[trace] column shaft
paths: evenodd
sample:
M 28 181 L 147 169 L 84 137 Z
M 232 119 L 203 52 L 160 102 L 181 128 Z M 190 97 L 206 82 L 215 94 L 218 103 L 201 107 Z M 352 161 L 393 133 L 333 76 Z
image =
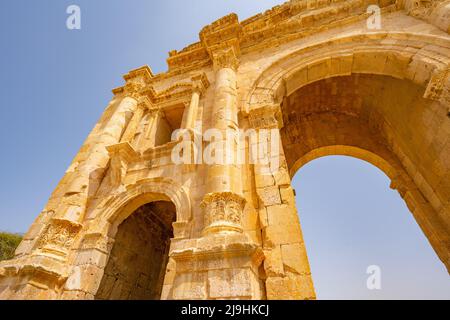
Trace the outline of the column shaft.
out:
M 137 107 L 137 100 L 126 95 L 121 102 L 105 127 L 104 131 L 100 134 L 97 141 L 90 152 L 88 158 L 80 164 L 76 171 L 76 177 L 70 184 L 66 191 L 65 196 L 68 200 L 69 206 L 62 202 L 62 207 L 57 213 L 57 218 L 62 218 L 77 223 L 81 222 L 85 211 L 87 202 L 89 195 L 94 194 L 98 186 L 110 159 L 106 146 L 113 145 L 119 143 L 130 119 Z
M 185 112 L 184 115 L 183 123 L 182 128 L 185 129 L 192 129 L 194 128 L 198 110 L 198 107 L 200 99 L 200 93 L 198 90 L 194 90 L 192 94 L 192 97 L 190 103 Z

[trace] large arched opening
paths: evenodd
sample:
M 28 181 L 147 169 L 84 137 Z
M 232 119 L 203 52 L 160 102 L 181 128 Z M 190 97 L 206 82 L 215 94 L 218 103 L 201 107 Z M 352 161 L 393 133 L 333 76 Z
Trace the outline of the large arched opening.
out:
M 448 299 L 448 273 L 432 248 L 398 192 L 389 188 L 390 180 L 383 171 L 365 161 L 348 156 L 324 156 L 307 163 L 298 170 L 292 180 L 292 185 L 296 192 L 296 201 L 315 288 L 318 299 Z M 375 276 L 378 282 L 371 281 Z
M 396 189 L 441 261 L 450 270 L 449 232 L 450 194 L 450 140 L 450 123 L 448 99 L 448 48 L 450 44 L 447 39 L 439 36 L 423 36 L 412 33 L 394 33 L 375 32 L 364 34 L 352 34 L 330 40 L 318 39 L 300 44 L 275 56 L 264 64 L 248 90 L 245 107 L 251 118 L 263 113 L 265 123 L 280 128 L 282 150 L 280 169 L 272 172 L 272 176 L 286 197 L 283 201 L 290 210 L 282 214 L 282 220 L 269 219 L 274 210 L 264 203 L 268 218 L 264 227 L 267 246 L 270 250 L 265 262 L 265 270 L 269 276 L 266 285 L 269 299 L 289 298 L 293 297 L 303 299 L 313 298 L 311 278 L 300 227 L 290 228 L 298 223 L 290 211 L 296 211 L 288 192 L 287 179 L 280 179 L 289 173 L 292 178 L 302 166 L 315 159 L 330 155 L 344 155 L 364 160 L 381 169 L 389 178 L 391 189 Z M 292 270 L 294 252 L 282 253 L 282 266 L 276 259 L 281 248 L 295 245 L 300 248 L 295 257 L 300 263 Z M 265 189 L 270 180 L 260 181 L 261 197 Z M 284 226 L 285 233 L 280 233 L 280 224 Z M 280 290 L 281 286 L 287 288 L 287 294 Z
M 383 170 L 392 181 L 392 188 L 398 190 L 433 247 L 444 263 L 448 265 L 448 228 L 446 224 L 442 204 L 445 200 L 446 188 L 436 188 L 445 182 L 445 154 L 448 150 L 447 140 L 443 134 L 449 125 L 449 121 L 440 105 L 424 98 L 424 88 L 407 80 L 400 80 L 387 76 L 368 74 L 351 74 L 353 75 L 333 77 L 317 81 L 300 88 L 284 98 L 281 106 L 283 117 L 284 127 L 281 131 L 281 138 L 288 168 L 292 176 L 306 163 L 316 158 L 328 155 L 349 155 L 369 162 Z
M 169 258 L 170 241 L 173 237 L 173 224 L 176 218 L 176 209 L 174 203 L 167 201 L 156 201 L 141 206 L 125 219 L 118 227 L 114 239 L 114 244 L 110 253 L 99 288 L 95 297 L 99 300 L 160 300 L 167 265 Z

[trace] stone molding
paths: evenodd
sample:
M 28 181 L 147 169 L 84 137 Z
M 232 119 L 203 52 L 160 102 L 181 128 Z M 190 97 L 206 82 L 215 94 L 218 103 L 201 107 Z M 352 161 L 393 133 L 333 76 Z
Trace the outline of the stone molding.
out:
M 111 181 L 113 186 L 117 186 L 121 184 L 127 172 L 129 164 L 134 161 L 138 161 L 140 157 L 140 153 L 136 152 L 129 142 L 124 142 L 115 145 L 107 146 L 106 148 L 110 156 L 111 160 L 110 164 L 111 176 Z

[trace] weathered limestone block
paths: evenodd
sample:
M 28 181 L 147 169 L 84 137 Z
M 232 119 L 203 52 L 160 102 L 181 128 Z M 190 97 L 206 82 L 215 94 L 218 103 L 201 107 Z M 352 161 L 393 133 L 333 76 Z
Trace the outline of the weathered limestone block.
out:
M 289 244 L 281 246 L 282 259 L 285 271 L 293 274 L 304 275 L 309 275 L 311 274 L 307 255 L 305 245 L 302 243 L 298 243 L 294 244 Z
M 272 206 L 281 204 L 281 198 L 279 188 L 276 184 L 276 186 L 267 187 L 260 189 L 259 189 L 258 193 L 264 206 Z
M 255 276 L 250 269 L 227 269 L 223 270 L 212 270 L 208 271 L 209 294 L 209 298 L 214 299 L 220 299 L 235 298 L 237 297 L 250 299 L 255 296 L 253 295 L 251 282 L 256 281 Z
M 312 300 L 315 299 L 315 294 L 310 276 L 301 276 L 293 275 L 286 277 L 272 277 L 268 278 L 266 282 L 267 288 L 267 298 L 277 300 L 301 300 L 308 299 Z
M 173 285 L 173 291 L 172 295 L 173 299 L 178 300 L 185 300 L 189 299 L 202 300 L 207 299 L 207 280 L 208 276 L 207 272 L 192 272 L 190 273 L 182 273 L 177 276 Z

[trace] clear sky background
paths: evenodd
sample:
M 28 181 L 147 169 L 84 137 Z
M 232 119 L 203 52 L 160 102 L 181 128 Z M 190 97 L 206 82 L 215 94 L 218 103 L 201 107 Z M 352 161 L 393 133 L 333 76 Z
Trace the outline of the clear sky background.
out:
M 49 196 L 111 98 L 111 89 L 124 84 L 121 75 L 132 69 L 147 64 L 156 72 L 166 71 L 167 52 L 173 49 L 180 49 L 198 40 L 198 33 L 203 26 L 231 12 L 237 13 L 241 20 L 281 3 L 275 0 L 167 0 L 163 1 L 137 0 L 27 0 L 1 0 L 0 5 L 0 71 L 1 115 L 0 138 L 1 147 L 0 168 L 0 230 L 24 233 L 43 207 Z M 294 181 L 305 239 L 309 252 L 318 298 L 450 298 L 450 284 L 448 275 L 397 193 L 389 189 L 389 180 L 373 166 L 354 159 L 339 157 L 330 157 L 314 161 L 300 170 Z M 380 265 L 382 272 L 382 290 L 374 292 L 366 289 L 366 267 L 373 264 Z M 66 29 L 66 8 L 72 4 L 80 5 L 82 14 L 82 29 L 73 31 Z

